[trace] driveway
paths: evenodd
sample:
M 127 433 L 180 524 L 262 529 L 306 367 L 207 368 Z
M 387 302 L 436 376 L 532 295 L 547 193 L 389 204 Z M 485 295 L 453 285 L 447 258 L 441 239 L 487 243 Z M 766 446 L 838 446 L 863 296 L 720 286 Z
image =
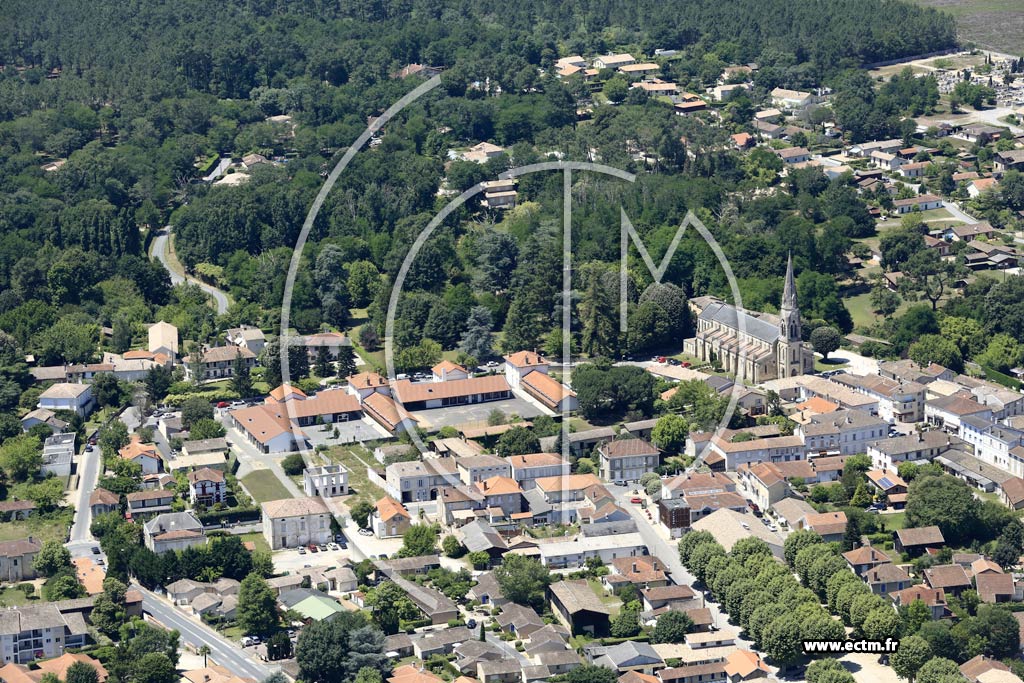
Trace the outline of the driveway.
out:
M 522 399 L 514 398 L 505 400 L 415 411 L 415 416 L 421 420 L 421 426 L 428 429 L 438 428 L 446 426 L 456 426 L 468 423 L 481 422 L 486 423 L 491 412 L 498 409 L 507 416 L 515 414 L 525 419 L 529 419 L 543 413 L 539 408 Z
M 177 630 L 180 634 L 183 642 L 197 649 L 205 645 L 211 649 L 210 660 L 227 668 L 235 675 L 252 678 L 258 681 L 263 681 L 279 670 L 278 666 L 271 668 L 257 661 L 237 645 L 201 623 L 191 619 L 154 593 L 134 583 L 132 588 L 140 591 L 143 597 L 143 610 L 152 616 L 155 621 L 167 628 Z
M 953 217 L 968 224 L 974 224 L 979 222 L 977 219 L 963 211 L 958 205 L 953 202 L 944 199 L 943 203 L 943 207 L 953 215 Z
M 844 365 L 836 365 L 835 370 L 840 370 L 857 375 L 878 375 L 878 360 L 869 358 L 852 351 L 844 349 L 839 349 L 829 354 L 829 358 L 842 358 L 848 362 Z
M 646 519 L 639 506 L 629 502 L 635 485 L 623 486 L 612 484 L 605 484 L 606 488 L 615 496 L 618 505 L 629 512 L 637 523 L 638 530 L 650 553 L 662 560 L 671 572 L 671 578 L 674 583 L 693 587 L 696 582 L 695 577 L 687 571 L 680 561 L 677 542 L 669 540 L 667 531 Z M 721 629 L 731 629 L 736 631 L 736 644 L 740 649 L 753 650 L 753 642 L 740 637 L 739 630 L 728 623 L 728 615 L 722 612 L 718 604 L 705 598 L 705 607 L 710 610 L 714 625 Z
M 169 225 L 154 238 L 151 249 L 151 256 L 160 262 L 169 273 L 173 286 L 185 282 L 197 285 L 203 291 L 212 297 L 218 314 L 223 314 L 227 312 L 229 300 L 225 293 L 214 287 L 189 276 L 173 267 L 168 256 L 169 242 L 171 228 Z
M 103 458 L 99 447 L 94 447 L 92 452 L 84 452 L 80 455 L 78 470 L 79 477 L 77 494 L 75 500 L 75 513 L 69 541 L 66 546 L 74 557 L 91 555 L 90 548 L 96 544 L 90 530 L 92 515 L 89 501 L 98 481 Z

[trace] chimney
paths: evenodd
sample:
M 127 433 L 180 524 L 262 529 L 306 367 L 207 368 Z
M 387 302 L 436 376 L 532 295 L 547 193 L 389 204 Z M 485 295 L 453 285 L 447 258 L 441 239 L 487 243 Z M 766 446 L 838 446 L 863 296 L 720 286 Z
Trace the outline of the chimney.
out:
M 632 568 L 631 570 L 634 574 L 638 572 L 638 564 L 635 562 L 632 563 Z
M 653 569 L 658 572 L 660 569 L 657 559 L 654 559 L 652 562 Z

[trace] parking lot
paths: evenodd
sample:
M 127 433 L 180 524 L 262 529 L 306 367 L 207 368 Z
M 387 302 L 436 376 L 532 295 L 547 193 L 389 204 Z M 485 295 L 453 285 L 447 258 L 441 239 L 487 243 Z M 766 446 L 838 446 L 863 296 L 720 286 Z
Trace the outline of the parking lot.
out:
M 492 411 L 499 410 L 509 417 L 514 414 L 526 419 L 541 415 L 542 411 L 536 406 L 522 399 L 513 398 L 507 400 L 455 406 L 418 411 L 413 414 L 421 420 L 421 427 L 428 429 L 435 429 L 447 426 L 457 426 L 467 423 L 486 422 Z
M 303 431 L 307 436 L 312 448 L 321 445 L 332 446 L 349 443 L 364 442 L 391 437 L 386 431 L 370 419 L 365 417 L 359 420 L 333 423 L 321 426 L 314 426 L 304 427 Z M 334 438 L 335 427 L 338 431 L 338 438 Z
M 308 567 L 336 567 L 344 565 L 348 558 L 352 557 L 350 545 L 350 550 L 329 549 L 325 552 L 321 551 L 314 553 L 307 550 L 302 555 L 295 549 L 277 551 L 272 554 L 275 571 L 279 573 L 293 572 Z

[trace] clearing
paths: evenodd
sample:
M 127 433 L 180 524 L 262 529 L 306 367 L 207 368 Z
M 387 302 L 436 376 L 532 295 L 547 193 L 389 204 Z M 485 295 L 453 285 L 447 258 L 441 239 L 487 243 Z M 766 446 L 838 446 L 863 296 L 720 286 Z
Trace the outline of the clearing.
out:
M 1024 5 L 1018 0 L 914 0 L 917 4 L 941 10 L 955 17 L 960 38 L 993 49 L 1015 54 L 1024 53 Z
M 256 502 L 261 503 L 272 500 L 277 500 L 293 497 L 270 469 L 259 469 L 250 473 L 240 479 L 242 483 Z

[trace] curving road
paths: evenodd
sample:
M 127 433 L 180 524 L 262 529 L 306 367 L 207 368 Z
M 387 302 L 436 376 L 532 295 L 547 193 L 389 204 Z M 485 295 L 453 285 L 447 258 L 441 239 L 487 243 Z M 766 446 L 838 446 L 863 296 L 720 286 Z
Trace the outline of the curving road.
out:
M 170 274 L 172 284 L 176 285 L 186 281 L 197 286 L 214 299 L 215 306 L 218 314 L 226 314 L 229 304 L 229 300 L 227 294 L 217 288 L 185 274 L 174 267 L 168 257 L 169 242 L 171 227 L 167 226 L 157 234 L 153 241 L 151 249 L 151 257 L 159 261 Z

